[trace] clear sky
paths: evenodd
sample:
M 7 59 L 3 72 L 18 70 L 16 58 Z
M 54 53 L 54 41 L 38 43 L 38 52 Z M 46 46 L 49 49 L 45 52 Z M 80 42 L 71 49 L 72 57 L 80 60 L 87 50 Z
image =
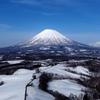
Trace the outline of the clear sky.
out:
M 100 0 L 0 0 L 0 46 L 2 46 L 13 45 L 27 40 L 31 38 L 37 34 L 45 29 L 52 29 L 56 30 L 67 37 L 78 42 L 80 42 L 86 44 L 93 43 L 99 41 L 100 41 Z

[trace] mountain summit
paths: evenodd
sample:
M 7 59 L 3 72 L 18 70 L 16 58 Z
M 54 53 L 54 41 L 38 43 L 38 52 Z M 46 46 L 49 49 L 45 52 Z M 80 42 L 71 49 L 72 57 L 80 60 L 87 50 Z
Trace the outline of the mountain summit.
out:
M 35 36 L 31 39 L 27 41 L 20 44 L 18 44 L 24 46 L 27 45 L 25 46 L 39 45 L 59 45 L 57 44 L 61 45 L 70 44 L 72 43 L 72 40 L 69 39 L 61 34 L 55 30 L 47 29 L 45 29 L 45 30 L 41 32 L 37 35 Z

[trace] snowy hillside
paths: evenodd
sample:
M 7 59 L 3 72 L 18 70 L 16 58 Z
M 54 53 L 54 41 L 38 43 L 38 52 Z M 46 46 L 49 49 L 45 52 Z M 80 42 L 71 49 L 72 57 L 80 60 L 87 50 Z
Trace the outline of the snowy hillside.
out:
M 21 69 L 19 70 L 14 73 L 14 75 L 6 76 L 8 75 L 0 75 L 0 78 L 4 81 L 4 85 L 0 86 L 0 100 L 24 100 L 25 96 L 25 87 L 27 84 L 32 78 L 32 76 L 35 72 L 35 70 L 31 71 L 23 69 L 23 70 Z M 39 100 L 40 97 L 40 100 L 45 100 L 43 99 L 41 99 L 45 97 L 45 99 L 46 100 L 48 99 L 46 98 L 51 98 L 47 100 L 54 100 L 52 99 L 55 98 L 50 95 L 46 93 L 41 90 L 38 89 L 38 86 L 36 87 L 31 87 L 31 90 L 30 87 L 28 92 L 30 93 L 29 96 L 31 96 L 27 98 L 30 98 L 26 100 Z M 33 90 L 35 92 L 30 92 Z M 38 80 L 38 79 L 34 81 L 34 82 Z M 35 84 L 39 85 L 37 83 Z M 31 97 L 32 94 L 32 99 Z M 38 75 L 39 77 L 39 74 Z
M 95 42 L 97 43 L 93 43 L 89 44 L 90 46 L 99 47 L 100 47 L 100 42 Z
M 75 78 L 76 79 L 80 79 L 81 75 L 67 71 L 66 70 L 70 68 L 70 70 L 75 71 L 79 73 L 83 73 L 87 75 L 87 74 L 89 75 L 88 69 L 82 67 L 77 67 L 74 69 L 70 67 L 68 68 L 64 65 L 66 64 L 59 64 L 54 66 L 40 67 L 39 70 L 41 71 L 31 70 L 21 69 L 17 70 L 13 75 L 6 76 L 8 75 L 0 75 L 0 81 L 1 79 L 4 83 L 4 84 L 0 86 L 0 100 L 25 100 L 25 87 L 27 86 L 27 91 L 26 100 L 54 100 L 55 98 L 54 96 L 47 92 L 42 90 L 38 87 L 40 83 L 39 84 L 40 77 L 43 72 L 50 73 L 54 74 L 54 78 L 53 80 L 48 83 L 48 91 L 50 90 L 54 91 L 58 91 L 59 93 L 63 94 L 68 97 L 69 97 L 71 93 L 74 95 L 80 95 L 82 92 L 83 96 L 84 94 L 85 93 L 80 90 L 87 88 L 83 86 L 78 84 L 74 81 L 70 80 L 70 78 L 67 79 L 67 77 Z M 33 77 L 31 76 L 36 75 L 36 79 L 31 78 Z M 61 77 L 63 77 L 63 79 L 59 79 L 60 76 Z M 30 82 L 31 85 L 26 86 Z M 56 80 L 55 79 L 57 77 L 58 77 Z M 57 76 L 55 75 L 59 75 Z
M 9 61 L 5 61 L 3 62 L 8 62 L 10 64 L 15 64 L 20 63 L 25 60 L 11 60 Z
M 78 98 L 75 100 L 84 100 L 85 95 L 88 95 L 89 100 L 99 100 L 100 96 L 99 92 L 100 90 L 100 68 L 97 66 L 100 66 L 100 60 L 98 59 L 87 58 L 87 57 L 80 60 L 78 60 L 80 59 L 75 57 L 74 59 L 64 60 L 59 59 L 59 61 L 54 59 L 36 60 L 32 60 L 28 61 L 20 59 L 21 60 L 7 60 L 6 62 L 2 61 L 0 63 L 1 68 L 0 71 L 1 72 L 0 79 L 0 100 L 68 100 Z M 90 99 L 93 98 L 95 99 Z

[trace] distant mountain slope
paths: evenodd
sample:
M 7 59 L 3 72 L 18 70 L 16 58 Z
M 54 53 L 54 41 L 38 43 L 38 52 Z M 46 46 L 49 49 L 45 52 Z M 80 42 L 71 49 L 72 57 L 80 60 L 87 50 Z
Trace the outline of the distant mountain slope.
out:
M 89 44 L 90 46 L 99 47 L 100 47 L 100 42 L 95 42 L 97 43 L 93 43 Z

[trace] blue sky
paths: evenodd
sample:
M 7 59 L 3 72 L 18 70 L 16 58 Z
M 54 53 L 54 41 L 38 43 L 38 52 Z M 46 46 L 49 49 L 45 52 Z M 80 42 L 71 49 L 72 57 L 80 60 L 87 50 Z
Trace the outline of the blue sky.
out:
M 93 43 L 99 41 L 100 41 L 100 0 L 0 0 L 0 46 L 4 46 L 13 45 L 27 40 L 31 38 L 37 34 L 45 29 L 52 29 L 56 30 L 67 37 L 73 40 L 86 44 Z

